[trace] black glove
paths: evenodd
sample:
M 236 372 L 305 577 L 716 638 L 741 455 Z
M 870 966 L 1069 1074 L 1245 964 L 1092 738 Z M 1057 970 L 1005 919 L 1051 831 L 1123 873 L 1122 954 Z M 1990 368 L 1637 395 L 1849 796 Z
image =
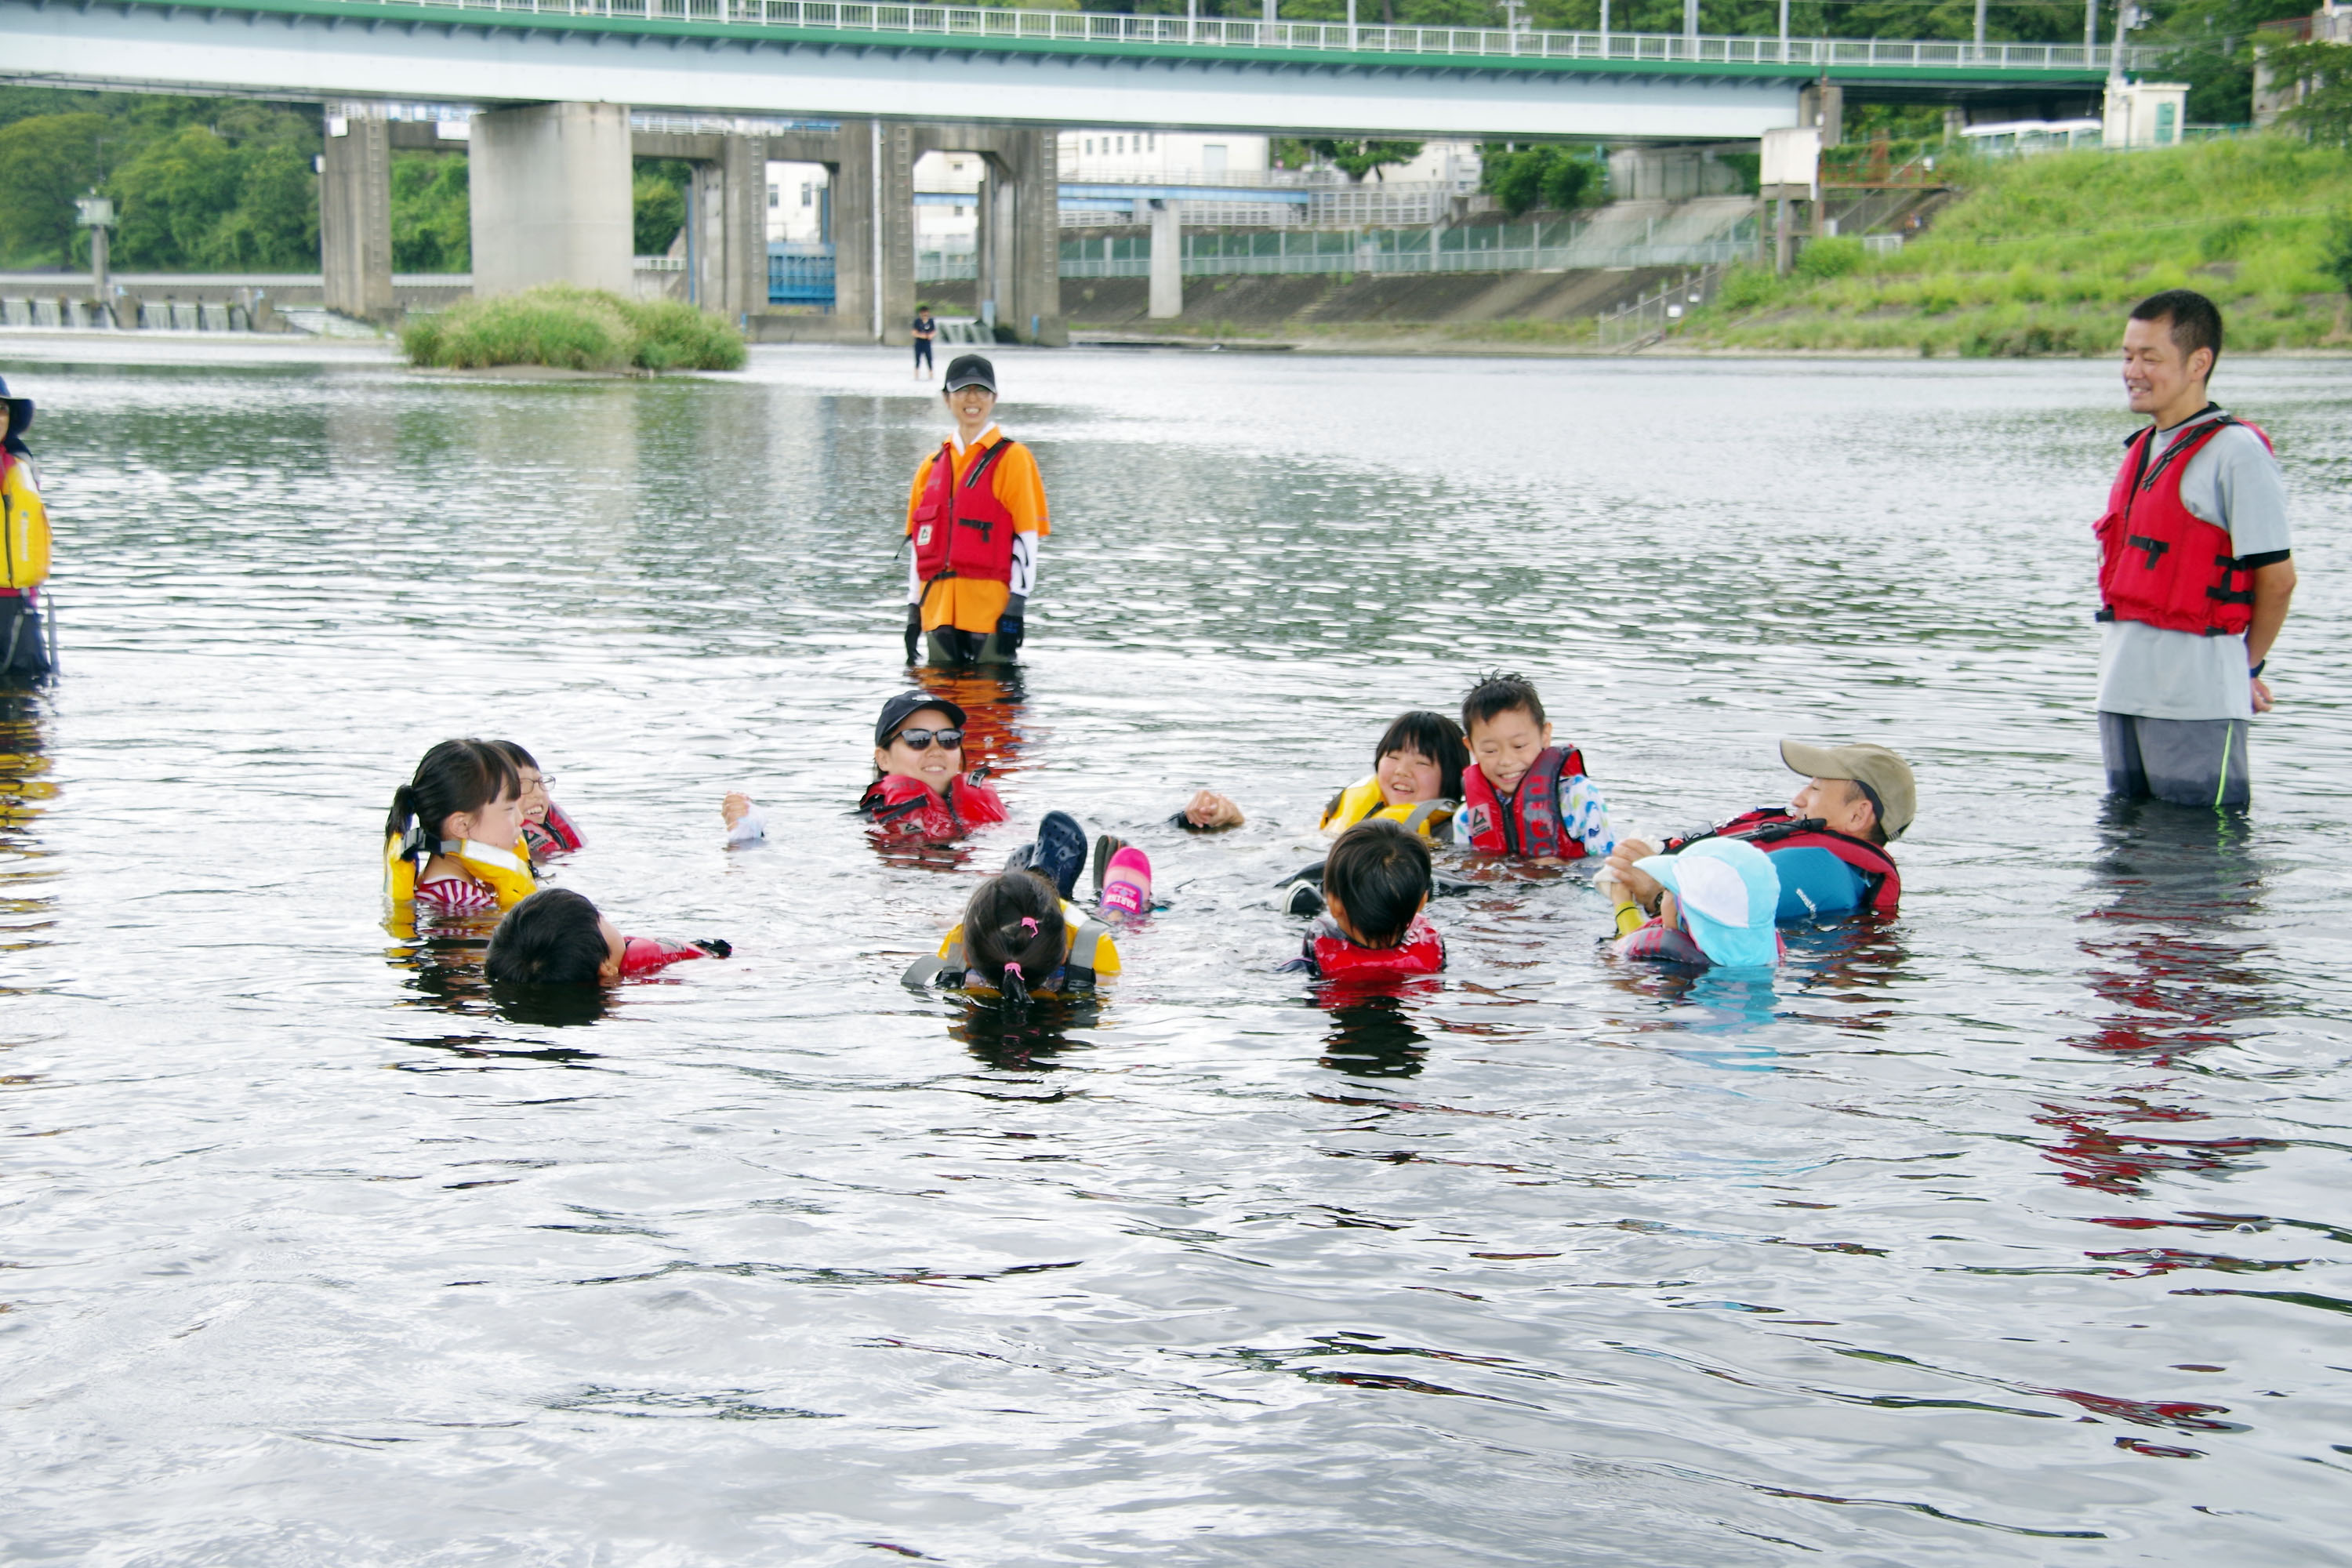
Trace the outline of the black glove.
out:
M 1024 632 L 1024 621 L 1023 616 L 1008 614 L 1000 617 L 995 633 L 1000 652 L 1008 656 L 1017 651 L 1023 642 Z
M 907 662 L 912 664 L 916 662 L 918 646 L 922 637 L 921 610 L 919 604 L 908 604 L 904 635 Z
M 688 944 L 711 956 L 723 959 L 730 957 L 733 950 L 730 942 L 723 939 L 695 939 Z

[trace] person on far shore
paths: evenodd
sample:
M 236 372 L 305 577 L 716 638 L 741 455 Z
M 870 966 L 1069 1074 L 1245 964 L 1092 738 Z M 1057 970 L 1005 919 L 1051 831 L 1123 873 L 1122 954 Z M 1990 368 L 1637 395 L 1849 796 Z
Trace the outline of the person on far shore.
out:
M 979 354 L 965 354 L 950 363 L 942 395 L 956 425 L 954 435 L 919 466 L 909 494 L 905 532 L 912 542 L 905 637 L 908 660 L 936 666 L 1011 663 L 1024 640 L 1026 603 L 1035 584 L 1039 542 L 1050 531 L 1045 488 L 1028 448 L 1003 435 L 992 416 L 998 396 L 992 363 Z
M 1783 740 L 1779 752 L 1787 767 L 1808 777 L 1787 806 L 1751 810 L 1709 829 L 1671 837 L 1657 847 L 1635 837 L 1621 840 L 1600 875 L 1624 889 L 1636 907 L 1653 915 L 1659 910 L 1663 883 L 1638 868 L 1649 857 L 1675 855 L 1696 844 L 1720 839 L 1744 839 L 1769 856 L 1778 878 L 1780 921 L 1832 918 L 1864 909 L 1890 917 L 1898 911 L 1902 879 L 1886 846 L 1907 829 L 1916 816 L 1916 784 L 1911 769 L 1897 753 L 1876 744 L 1821 746 Z
M 929 379 L 933 366 L 933 342 L 937 329 L 936 322 L 927 304 L 919 304 L 911 325 L 916 379 Z
M 2133 308 L 2123 336 L 2123 378 L 2131 408 L 2152 421 L 2131 437 L 2096 532 L 2104 636 L 2096 709 L 2108 791 L 2114 795 L 2211 807 L 2244 807 L 2250 801 L 2249 725 L 2274 703 L 2263 674 L 2296 586 L 2283 481 L 2266 435 L 2210 402 L 2207 387 L 2224 338 L 2221 312 L 2208 298 L 2189 289 L 2170 289 L 2150 296 Z

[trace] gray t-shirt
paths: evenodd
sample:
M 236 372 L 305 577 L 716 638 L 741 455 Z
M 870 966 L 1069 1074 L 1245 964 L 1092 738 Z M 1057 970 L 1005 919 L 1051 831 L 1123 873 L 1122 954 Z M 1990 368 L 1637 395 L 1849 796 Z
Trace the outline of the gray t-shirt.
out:
M 2168 720 L 2249 719 L 2252 716 L 2244 637 L 2210 637 L 2127 621 L 2105 622 L 2096 708 L 2103 711 Z M 2287 552 L 2291 548 L 2282 478 L 2276 461 L 2258 436 L 2242 426 L 2222 430 L 2189 459 L 2180 483 L 2182 501 L 2194 515 L 2230 531 L 2232 554 L 2242 557 Z M 2149 458 L 2152 464 L 2176 439 L 2218 416 L 2208 413 L 2157 436 Z

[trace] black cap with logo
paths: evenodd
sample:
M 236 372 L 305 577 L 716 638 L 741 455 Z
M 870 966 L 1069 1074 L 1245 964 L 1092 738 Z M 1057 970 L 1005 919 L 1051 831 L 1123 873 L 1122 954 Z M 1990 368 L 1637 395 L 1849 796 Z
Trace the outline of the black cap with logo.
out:
M 992 365 L 989 360 L 978 354 L 966 354 L 956 357 L 948 366 L 943 384 L 943 391 L 949 393 L 969 386 L 979 386 L 993 394 L 997 392 Z

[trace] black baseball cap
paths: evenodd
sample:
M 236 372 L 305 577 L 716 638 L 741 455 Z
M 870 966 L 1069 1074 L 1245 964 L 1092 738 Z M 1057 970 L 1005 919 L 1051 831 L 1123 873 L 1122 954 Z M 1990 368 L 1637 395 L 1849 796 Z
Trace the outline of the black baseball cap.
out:
M 964 387 L 977 385 L 993 394 L 997 392 L 992 363 L 985 357 L 976 354 L 964 354 L 954 359 L 948 367 L 943 384 L 943 392 L 950 393 Z
M 877 747 L 887 745 L 909 717 L 924 709 L 935 709 L 948 714 L 956 728 L 962 729 L 966 723 L 965 711 L 954 702 L 920 689 L 911 689 L 894 696 L 885 703 L 876 727 L 875 742 Z

